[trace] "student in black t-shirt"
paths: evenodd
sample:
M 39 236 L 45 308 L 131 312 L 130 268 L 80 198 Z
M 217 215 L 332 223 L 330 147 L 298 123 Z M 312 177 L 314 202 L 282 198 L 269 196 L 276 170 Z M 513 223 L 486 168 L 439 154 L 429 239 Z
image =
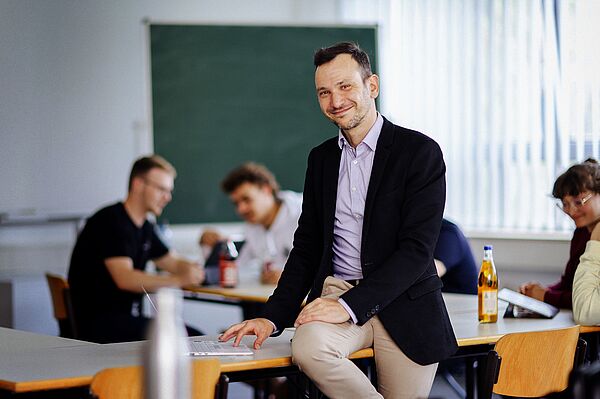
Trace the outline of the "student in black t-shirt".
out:
M 204 278 L 204 272 L 201 267 L 178 256 L 163 243 L 156 232 L 156 226 L 146 219 L 148 212 L 158 216 L 170 201 L 176 173 L 172 165 L 157 155 L 138 159 L 134 164 L 130 175 L 128 196 L 125 200 L 101 209 L 89 219 L 79 236 L 72 254 L 68 278 L 74 307 L 76 325 L 81 339 L 100 343 L 121 342 L 145 339 L 149 319 L 142 315 L 141 305 L 144 289 L 149 292 L 165 286 L 180 287 L 200 284 Z M 145 273 L 147 260 L 152 260 L 159 269 L 169 272 L 166 276 Z M 199 331 L 188 326 L 189 335 L 200 335 Z

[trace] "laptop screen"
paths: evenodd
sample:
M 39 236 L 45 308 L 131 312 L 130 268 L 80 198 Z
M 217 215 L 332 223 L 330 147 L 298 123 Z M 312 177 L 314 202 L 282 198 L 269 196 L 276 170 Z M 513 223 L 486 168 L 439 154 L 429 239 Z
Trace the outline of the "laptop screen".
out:
M 213 248 L 210 254 L 205 263 L 205 279 L 203 285 L 214 285 L 219 283 L 219 255 L 225 245 L 225 241 L 219 241 Z M 234 244 L 239 253 L 240 249 L 244 246 L 244 241 L 234 241 Z

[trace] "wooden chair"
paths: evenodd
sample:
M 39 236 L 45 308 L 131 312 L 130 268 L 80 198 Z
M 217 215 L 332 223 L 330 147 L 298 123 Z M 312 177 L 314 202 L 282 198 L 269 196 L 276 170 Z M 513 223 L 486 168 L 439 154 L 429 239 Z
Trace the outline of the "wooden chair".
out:
M 579 339 L 579 325 L 567 328 L 548 331 L 508 334 L 504 336 L 496 343 L 494 351 L 490 352 L 487 357 L 486 371 L 483 383 L 483 398 L 491 398 L 493 393 L 510 396 L 525 397 L 540 397 L 555 392 L 561 392 L 568 387 L 570 373 L 573 368 L 583 362 L 586 345 L 584 341 Z
M 97 373 L 94 377 L 91 384 L 90 389 L 92 396 L 101 399 L 141 399 L 145 397 L 143 393 L 143 368 L 140 366 L 133 366 L 129 367 L 121 367 L 105 369 Z M 216 397 L 225 397 L 227 390 L 227 383 L 226 378 L 220 380 L 220 363 L 218 359 L 206 359 L 202 360 L 197 360 L 192 363 L 192 399 L 213 399 Z
M 68 282 L 65 278 L 59 275 L 48 273 L 46 273 L 46 277 L 51 295 L 53 306 L 54 316 L 58 322 L 60 334 L 61 337 L 77 339 L 78 335 L 75 323 L 71 299 Z

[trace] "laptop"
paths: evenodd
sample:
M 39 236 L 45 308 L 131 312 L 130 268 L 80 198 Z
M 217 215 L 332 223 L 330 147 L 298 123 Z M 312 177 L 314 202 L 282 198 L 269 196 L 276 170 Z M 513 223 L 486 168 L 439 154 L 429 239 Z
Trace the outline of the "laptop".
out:
M 530 317 L 553 318 L 559 311 L 559 309 L 549 304 L 516 292 L 507 288 L 503 288 L 498 294 L 498 298 L 509 303 L 509 305 L 503 317 L 512 318 L 523 318 Z
M 252 355 L 255 353 L 243 343 L 236 347 L 233 346 L 233 341 L 225 342 L 213 341 L 194 340 L 189 342 L 190 349 L 189 356 L 243 356 Z
M 201 340 L 188 341 L 189 350 L 186 355 L 193 356 L 231 356 L 252 355 L 255 353 L 243 343 L 236 347 L 233 346 L 233 341 L 225 342 Z M 142 284 L 142 288 L 147 299 L 154 309 L 157 314 L 158 310 L 149 294 Z
M 213 248 L 209 256 L 206 260 L 204 268 L 205 274 L 205 279 L 202 285 L 218 285 L 220 280 L 219 267 L 219 255 L 225 243 L 224 241 L 219 241 Z M 239 253 L 240 250 L 244 244 L 244 241 L 234 241 L 234 244 Z

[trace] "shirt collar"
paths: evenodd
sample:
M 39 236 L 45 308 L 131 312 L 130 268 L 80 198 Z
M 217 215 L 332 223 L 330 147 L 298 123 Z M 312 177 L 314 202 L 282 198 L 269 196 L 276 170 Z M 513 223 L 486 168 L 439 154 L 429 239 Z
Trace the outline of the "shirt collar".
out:
M 377 142 L 381 132 L 383 124 L 383 118 L 380 113 L 377 113 L 377 117 L 375 122 L 361 143 L 365 143 L 372 151 L 376 151 Z M 338 136 L 338 145 L 341 150 L 346 145 L 350 145 L 344 136 L 341 129 L 339 129 Z

